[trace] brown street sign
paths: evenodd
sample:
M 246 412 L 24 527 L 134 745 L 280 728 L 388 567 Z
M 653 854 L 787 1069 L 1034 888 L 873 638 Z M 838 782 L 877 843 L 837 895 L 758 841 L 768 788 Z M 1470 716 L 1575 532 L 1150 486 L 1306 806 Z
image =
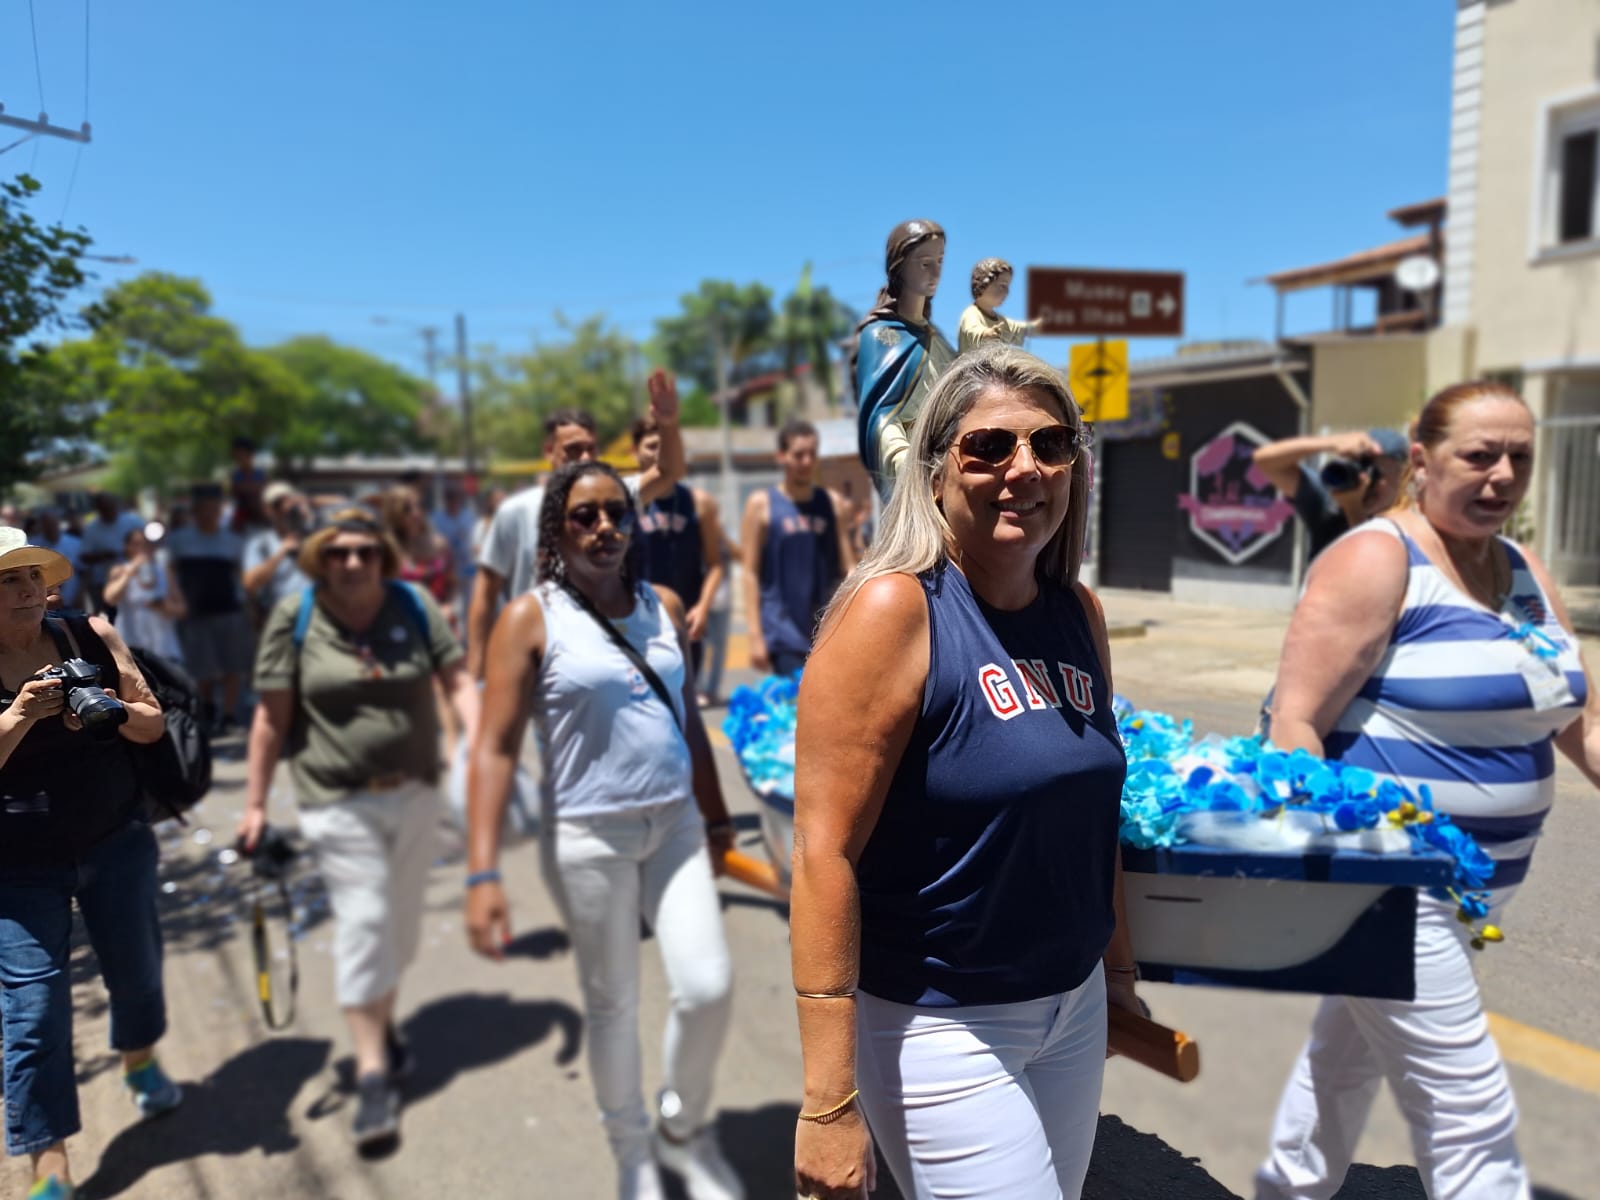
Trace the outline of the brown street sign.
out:
M 1184 274 L 1176 272 L 1147 272 L 1037 267 L 1029 267 L 1027 278 L 1027 312 L 1030 320 L 1043 318 L 1040 334 L 1076 336 L 1183 336 Z

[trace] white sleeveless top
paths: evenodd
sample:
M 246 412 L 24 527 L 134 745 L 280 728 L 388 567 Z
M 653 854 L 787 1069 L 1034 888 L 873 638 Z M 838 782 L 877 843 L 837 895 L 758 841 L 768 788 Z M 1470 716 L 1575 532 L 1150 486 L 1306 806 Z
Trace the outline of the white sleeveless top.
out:
M 634 611 L 624 620 L 610 622 L 640 652 L 671 693 L 676 721 L 648 682 L 591 616 L 560 586 L 547 582 L 535 588 L 545 616 L 546 646 L 535 692 L 533 715 L 543 755 L 542 804 L 559 818 L 578 817 L 692 798 L 692 768 L 687 744 L 680 730 L 685 669 L 675 628 L 649 585 L 640 583 Z
M 1457 588 L 1396 523 L 1378 518 L 1344 536 L 1383 534 L 1400 539 L 1408 554 L 1408 574 L 1404 602 L 1383 658 L 1324 741 L 1326 755 L 1400 781 L 1413 791 L 1426 783 L 1438 810 L 1447 813 L 1497 861 L 1492 888 L 1520 883 L 1555 793 L 1553 736 L 1581 715 L 1587 691 L 1577 644 L 1558 622 L 1549 601 L 1516 544 L 1501 538 L 1512 570 L 1511 588 L 1499 613 L 1490 610 Z M 1569 699 L 1551 707 L 1536 707 L 1525 671 L 1531 661 L 1565 677 Z
M 169 592 L 166 568 L 157 558 L 134 572 L 124 592 L 113 624 L 127 645 L 149 651 L 176 662 L 182 663 L 182 655 L 173 619 L 148 608 L 149 604 L 165 598 Z

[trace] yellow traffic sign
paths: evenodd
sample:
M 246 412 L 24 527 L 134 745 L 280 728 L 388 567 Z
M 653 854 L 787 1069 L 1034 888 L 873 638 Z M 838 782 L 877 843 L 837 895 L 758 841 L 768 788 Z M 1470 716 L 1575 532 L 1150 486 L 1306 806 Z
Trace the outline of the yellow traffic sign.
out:
M 1128 363 L 1128 344 L 1126 340 L 1103 340 L 1072 346 L 1070 352 L 1069 381 L 1073 395 L 1083 412 L 1085 419 L 1091 422 L 1125 420 L 1129 412 Z

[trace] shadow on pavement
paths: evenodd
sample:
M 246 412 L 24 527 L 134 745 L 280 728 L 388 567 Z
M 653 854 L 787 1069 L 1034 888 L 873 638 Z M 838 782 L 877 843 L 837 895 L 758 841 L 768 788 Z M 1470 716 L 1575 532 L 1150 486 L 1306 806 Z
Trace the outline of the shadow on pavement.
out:
M 1089 1174 L 1082 1194 L 1083 1200 L 1238 1200 L 1233 1193 L 1210 1176 L 1197 1161 L 1180 1153 L 1156 1136 L 1140 1132 L 1113 1116 L 1101 1115 Z M 793 1194 L 793 1143 L 797 1106 L 776 1104 L 754 1110 L 722 1112 L 717 1123 L 718 1136 L 726 1157 L 736 1169 L 750 1197 L 773 1197 Z M 877 1186 L 871 1200 L 904 1200 L 880 1156 Z M 684 1200 L 681 1181 L 667 1173 L 667 1194 L 670 1200 Z M 1375 1197 L 1383 1193 L 1361 1193 Z
M 1211 1177 L 1196 1158 L 1186 1156 L 1153 1134 L 1141 1132 L 1112 1115 L 1101 1114 L 1093 1154 L 1083 1193 L 1084 1200 L 1236 1200 L 1235 1194 Z
M 1335 1195 L 1334 1200 L 1426 1200 L 1426 1195 L 1417 1171 L 1413 1166 L 1378 1167 L 1364 1164 L 1355 1164 L 1350 1169 L 1343 1186 Z M 1532 1200 L 1578 1200 L 1566 1192 L 1536 1185 L 1532 1191 Z
M 565 930 L 553 926 L 528 932 L 514 938 L 505 947 L 505 955 L 509 958 L 513 957 L 526 958 L 541 961 L 552 958 L 569 950 L 571 945 L 569 937 Z
M 773 897 L 746 891 L 719 890 L 721 905 L 724 910 L 731 908 L 749 908 L 765 910 L 773 914 L 786 924 L 789 920 L 790 908 L 788 904 Z
M 424 1006 L 401 1023 L 402 1035 L 411 1043 L 416 1063 L 415 1072 L 403 1087 L 404 1102 L 411 1106 L 445 1089 L 457 1075 L 501 1063 L 559 1033 L 560 1040 L 555 1053 L 555 1064 L 565 1066 L 575 1061 L 581 1047 L 583 1022 L 580 1012 L 561 1001 L 517 1001 L 504 994 L 469 993 L 447 997 Z M 334 1079 L 328 1089 L 308 1106 L 305 1116 L 316 1121 L 345 1109 L 355 1092 L 354 1059 L 347 1056 L 334 1063 Z
M 290 1108 L 298 1092 L 327 1062 L 332 1047 L 329 1041 L 304 1038 L 281 1038 L 259 1043 L 233 1057 L 201 1082 L 183 1081 L 184 1101 L 178 1109 L 157 1120 L 132 1124 L 113 1139 L 102 1153 L 97 1169 L 78 1189 L 80 1200 L 94 1200 L 121 1195 L 157 1168 L 205 1155 L 284 1154 L 296 1150 L 301 1142 L 290 1125 Z

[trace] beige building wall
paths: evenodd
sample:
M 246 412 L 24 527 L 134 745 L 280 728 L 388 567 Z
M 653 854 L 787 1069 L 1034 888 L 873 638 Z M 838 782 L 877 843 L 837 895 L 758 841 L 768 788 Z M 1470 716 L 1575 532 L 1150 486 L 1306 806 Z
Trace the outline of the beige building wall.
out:
M 1429 337 L 1419 334 L 1363 338 L 1331 339 L 1314 343 L 1311 427 L 1315 430 L 1369 429 L 1380 426 L 1403 430 L 1427 398 Z
M 1484 8 L 1481 53 L 1481 89 L 1476 116 L 1476 202 L 1472 223 L 1471 323 L 1476 331 L 1476 372 L 1543 368 L 1600 359 L 1600 242 L 1554 252 L 1539 248 L 1540 209 L 1546 189 L 1542 178 L 1550 110 L 1600 92 L 1600 0 L 1511 0 Z M 1453 141 L 1471 132 L 1453 125 Z

